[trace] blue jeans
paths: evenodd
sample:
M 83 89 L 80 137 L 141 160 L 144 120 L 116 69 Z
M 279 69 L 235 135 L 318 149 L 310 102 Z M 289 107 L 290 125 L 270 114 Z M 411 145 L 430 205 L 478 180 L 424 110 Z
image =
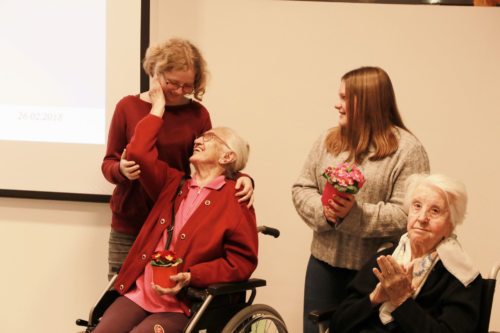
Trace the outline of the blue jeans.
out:
M 314 310 L 328 309 L 340 303 L 346 297 L 346 286 L 352 279 L 357 272 L 356 270 L 345 269 L 332 266 L 315 258 L 311 254 L 308 264 L 306 274 L 304 294 L 304 304 L 303 323 L 304 333 L 318 333 L 318 329 L 317 325 L 313 324 L 308 317 L 309 313 Z

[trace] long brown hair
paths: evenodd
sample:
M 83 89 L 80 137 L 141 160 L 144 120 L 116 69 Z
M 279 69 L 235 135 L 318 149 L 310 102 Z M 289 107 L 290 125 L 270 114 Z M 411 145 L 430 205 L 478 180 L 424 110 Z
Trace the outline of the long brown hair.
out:
M 379 67 L 361 67 L 345 74 L 342 79 L 345 85 L 347 116 L 347 125 L 343 127 L 336 127 L 328 134 L 325 144 L 328 152 L 337 155 L 344 151 L 349 151 L 348 161 L 359 163 L 367 156 L 371 145 L 375 148 L 375 152 L 368 158 L 372 160 L 380 160 L 394 153 L 398 147 L 398 139 L 394 131 L 394 126 L 407 130 L 398 111 L 393 86 L 387 73 Z

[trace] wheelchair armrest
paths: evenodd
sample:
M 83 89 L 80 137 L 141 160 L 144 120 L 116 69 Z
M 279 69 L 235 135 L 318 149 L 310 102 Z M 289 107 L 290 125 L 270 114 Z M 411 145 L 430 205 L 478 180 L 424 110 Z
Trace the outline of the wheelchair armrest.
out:
M 207 290 L 208 294 L 215 296 L 229 294 L 243 291 L 250 290 L 266 285 L 266 280 L 253 278 L 243 282 L 229 283 L 221 283 L 215 284 L 208 286 Z
M 332 307 L 332 308 L 325 310 L 316 310 L 312 311 L 308 314 L 308 318 L 314 323 L 317 324 L 321 322 L 326 320 L 330 320 L 335 311 L 336 307 Z
M 250 290 L 266 285 L 266 281 L 261 279 L 257 279 L 253 278 L 243 282 L 223 283 L 214 284 L 210 285 L 205 289 L 201 289 L 190 287 L 187 290 L 187 295 L 189 299 L 197 301 L 204 301 L 208 295 L 216 296 L 223 295 L 232 294 L 243 291 Z

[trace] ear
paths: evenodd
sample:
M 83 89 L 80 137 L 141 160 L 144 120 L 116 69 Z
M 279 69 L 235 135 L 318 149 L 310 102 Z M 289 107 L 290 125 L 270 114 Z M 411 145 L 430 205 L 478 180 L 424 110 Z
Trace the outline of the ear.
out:
M 235 153 L 231 151 L 227 151 L 229 152 L 224 152 L 222 156 L 219 158 L 219 162 L 222 166 L 223 165 L 229 164 L 235 161 L 236 157 Z

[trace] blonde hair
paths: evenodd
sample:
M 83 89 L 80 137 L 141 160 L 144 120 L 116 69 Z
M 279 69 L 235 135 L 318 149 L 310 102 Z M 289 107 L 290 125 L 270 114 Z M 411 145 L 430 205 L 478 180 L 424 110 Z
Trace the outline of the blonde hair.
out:
M 176 70 L 185 71 L 191 69 L 195 72 L 195 76 L 193 96 L 198 100 L 201 101 L 205 91 L 208 74 L 206 62 L 198 48 L 187 40 L 178 38 L 173 38 L 164 42 L 153 45 L 147 49 L 143 62 L 143 67 L 146 73 L 151 77 L 158 73 L 162 73 Z
M 430 175 L 424 174 L 412 174 L 406 181 L 407 190 L 404 201 L 404 207 L 407 213 L 411 202 L 414 191 L 421 185 L 425 185 L 437 188 L 442 191 L 445 195 L 450 213 L 450 221 L 454 228 L 458 225 L 462 224 L 465 218 L 468 198 L 466 188 L 462 182 L 440 174 L 434 174 Z
M 379 160 L 391 155 L 397 150 L 399 142 L 394 130 L 395 126 L 407 130 L 399 113 L 392 83 L 388 75 L 383 69 L 376 67 L 361 67 L 345 74 L 342 79 L 345 85 L 347 116 L 347 125 L 343 127 L 337 127 L 330 131 L 325 140 L 326 150 L 335 156 L 344 151 L 349 151 L 348 159 L 360 163 L 367 155 L 371 145 L 375 148 L 370 160 Z
M 225 141 L 229 148 L 235 155 L 234 161 L 226 166 L 226 174 L 229 178 L 233 178 L 235 174 L 245 168 L 248 160 L 250 149 L 249 144 L 240 136 L 232 129 L 227 127 L 218 127 L 211 130 L 218 136 Z

